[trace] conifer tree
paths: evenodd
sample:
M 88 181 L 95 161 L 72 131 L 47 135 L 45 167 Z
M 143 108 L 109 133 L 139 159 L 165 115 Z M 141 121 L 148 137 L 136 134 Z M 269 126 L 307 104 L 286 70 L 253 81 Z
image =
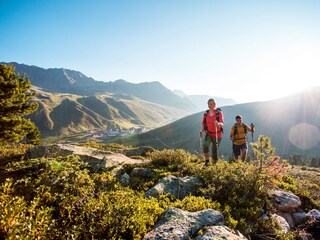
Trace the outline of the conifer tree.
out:
M 23 140 L 32 144 L 36 144 L 40 143 L 40 132 L 34 123 L 23 117 L 32 113 L 38 108 L 38 103 L 29 101 L 35 96 L 35 93 L 30 91 L 31 83 L 29 78 L 24 75 L 21 76 L 13 71 L 16 69 L 11 65 L 0 64 L 0 145 L 4 145 L 19 142 Z

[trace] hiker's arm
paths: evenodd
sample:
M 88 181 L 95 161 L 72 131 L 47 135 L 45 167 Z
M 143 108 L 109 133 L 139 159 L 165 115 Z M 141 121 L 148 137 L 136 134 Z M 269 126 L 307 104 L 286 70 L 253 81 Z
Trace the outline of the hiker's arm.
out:
M 251 122 L 250 126 L 251 127 L 247 126 L 247 130 L 250 132 L 254 132 L 255 131 L 254 126 L 253 122 L 252 124 Z
M 234 130 L 235 129 L 231 128 L 230 133 L 230 139 L 233 143 L 234 139 Z
M 224 124 L 224 120 L 222 112 L 220 110 L 219 115 L 219 122 L 215 122 L 215 125 L 218 127 L 222 127 Z

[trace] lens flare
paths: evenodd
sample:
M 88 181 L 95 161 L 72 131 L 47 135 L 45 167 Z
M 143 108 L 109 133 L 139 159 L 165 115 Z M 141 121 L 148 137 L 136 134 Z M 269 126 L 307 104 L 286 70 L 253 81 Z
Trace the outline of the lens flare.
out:
M 290 129 L 289 134 L 289 139 L 292 144 L 301 149 L 311 149 L 316 146 L 320 143 L 320 134 L 319 130 L 316 126 L 306 123 L 301 123 L 297 125 L 296 125 Z

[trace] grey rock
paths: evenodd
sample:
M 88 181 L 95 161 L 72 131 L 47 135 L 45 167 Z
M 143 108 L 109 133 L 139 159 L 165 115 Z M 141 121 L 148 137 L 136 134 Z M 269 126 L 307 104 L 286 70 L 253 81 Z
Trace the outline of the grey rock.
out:
M 192 177 L 187 176 L 182 178 L 170 175 L 162 179 L 153 187 L 146 192 L 145 191 L 145 196 L 148 197 L 157 197 L 161 194 L 166 194 L 168 193 L 178 199 L 182 199 L 187 196 L 190 195 L 195 194 L 198 190 L 199 185 L 201 182 L 198 178 Z
M 292 218 L 296 226 L 302 223 L 306 220 L 306 213 L 303 211 L 299 211 L 295 212 L 291 214 L 292 216 Z
M 270 219 L 267 214 L 263 214 L 260 218 L 261 220 L 268 221 Z
M 310 218 L 314 218 L 320 220 L 320 211 L 316 209 L 313 209 L 309 211 L 306 215 L 306 216 Z
M 275 214 L 274 214 L 270 217 L 273 219 L 277 222 L 280 227 L 282 232 L 286 234 L 287 233 L 290 231 L 290 227 L 287 221 L 282 216 Z
M 183 240 L 190 239 L 194 235 L 200 230 L 207 226 L 220 225 L 224 225 L 224 220 L 223 216 L 220 212 L 210 209 L 205 210 L 196 212 L 190 212 L 186 211 L 176 208 L 170 208 L 164 212 L 152 230 L 145 235 L 143 239 L 146 240 L 162 239 L 163 240 L 168 239 Z
M 277 209 L 278 210 L 283 213 L 286 212 L 294 212 L 300 205 L 301 207 L 301 201 L 299 197 L 292 193 L 280 190 L 275 190 L 271 190 L 270 193 L 269 193 L 272 199 L 273 204 Z
M 124 173 L 121 177 L 120 183 L 121 182 L 124 186 L 128 186 L 130 182 L 130 176 L 126 173 Z
M 225 226 L 212 226 L 205 230 L 204 233 L 196 237 L 195 240 L 219 240 L 223 239 L 234 240 L 243 240 L 247 239 L 247 238 L 243 236 L 240 232 L 236 232 Z
M 288 224 L 289 224 L 290 228 L 294 228 L 295 226 L 294 220 L 293 219 L 291 213 L 285 213 L 281 214 L 284 219 L 285 219 Z

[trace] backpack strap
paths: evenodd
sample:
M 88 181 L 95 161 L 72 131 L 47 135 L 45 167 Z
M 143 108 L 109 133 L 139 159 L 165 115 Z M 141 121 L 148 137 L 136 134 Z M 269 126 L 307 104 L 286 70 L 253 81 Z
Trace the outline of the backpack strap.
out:
M 209 112 L 209 110 L 207 110 L 204 112 L 203 119 L 203 123 L 202 121 L 204 128 L 204 130 L 207 131 L 207 129 L 206 118 Z
M 234 137 L 237 133 L 237 123 L 235 123 L 233 129 L 234 127 L 234 135 L 233 133 Z
M 220 112 L 222 112 L 221 108 L 216 108 L 216 121 L 219 122 L 220 118 Z M 221 127 L 221 131 L 223 134 L 223 127 Z
M 223 111 L 219 108 L 216 108 L 216 119 L 219 123 L 220 117 L 220 112 Z
M 235 123 L 234 126 L 234 137 L 237 133 L 237 123 Z M 243 123 L 242 122 L 243 129 L 244 127 L 245 134 L 247 134 L 247 128 L 245 124 Z

